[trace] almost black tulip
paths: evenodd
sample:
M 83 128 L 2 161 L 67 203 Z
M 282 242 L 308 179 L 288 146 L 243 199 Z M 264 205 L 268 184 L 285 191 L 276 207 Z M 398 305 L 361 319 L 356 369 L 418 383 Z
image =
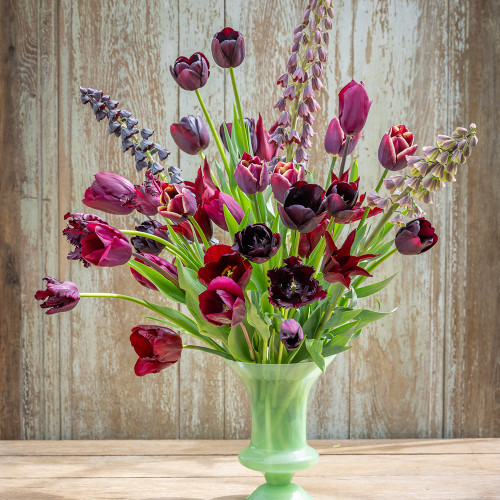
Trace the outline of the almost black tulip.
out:
M 146 237 L 138 236 L 133 236 L 130 241 L 136 251 L 140 253 L 146 253 L 155 255 L 159 255 L 163 250 L 165 246 L 157 241 Z M 168 241 L 168 231 L 164 229 L 161 223 L 155 220 L 147 220 L 135 227 L 135 230 L 157 236 L 162 238 Z
M 209 63 L 206 57 L 201 52 L 197 52 L 190 57 L 191 58 L 181 57 L 177 58 L 173 66 L 170 66 L 170 71 L 172 76 L 178 85 L 185 90 L 192 91 L 196 90 L 204 86 L 206 83 L 210 74 L 209 67 Z
M 278 233 L 273 233 L 264 223 L 257 223 L 245 227 L 242 231 L 238 231 L 235 235 L 232 249 L 245 257 L 250 261 L 259 264 L 267 261 L 273 257 L 277 252 L 281 243 L 281 235 Z
M 287 319 L 281 323 L 280 330 L 280 340 L 287 349 L 288 350 L 294 350 L 298 348 L 301 343 L 303 339 L 303 330 L 300 324 L 296 320 L 292 319 Z
M 272 304 L 278 307 L 293 308 L 297 308 L 325 298 L 328 294 L 313 277 L 315 270 L 313 266 L 305 266 L 299 258 L 295 256 L 291 256 L 284 260 L 285 266 L 279 268 L 271 269 L 267 274 L 270 280 L 269 295 L 269 299 Z
M 358 199 L 359 192 L 358 188 L 359 182 L 359 178 L 354 182 L 348 182 L 347 173 L 346 171 L 340 179 L 334 174 L 332 174 L 332 183 L 329 187 L 325 195 L 326 207 L 327 212 L 332 215 L 336 223 L 349 223 L 356 215 L 354 208 Z
M 227 27 L 215 34 L 212 43 L 211 48 L 213 57 L 217 65 L 223 68 L 227 68 L 231 67 L 236 68 L 243 62 L 245 55 L 245 44 L 243 36 L 238 32 L 229 27 Z
M 170 131 L 176 145 L 184 152 L 188 154 L 195 155 L 207 148 L 210 142 L 208 131 L 200 115 L 198 113 L 197 117 L 190 115 L 181 119 L 179 123 L 175 123 L 170 126 Z
M 424 218 L 420 218 L 409 222 L 406 226 L 400 229 L 396 235 L 395 241 L 395 245 L 398 251 L 404 255 L 416 255 L 427 251 L 437 243 L 438 237 L 430 222 Z
M 43 279 L 47 281 L 46 290 L 38 290 L 35 295 L 36 300 L 44 300 L 46 301 L 40 304 L 41 309 L 48 309 L 46 314 L 51 314 L 68 311 L 74 308 L 78 304 L 80 297 L 78 289 L 75 283 L 68 281 L 59 282 L 59 281 L 46 275 Z

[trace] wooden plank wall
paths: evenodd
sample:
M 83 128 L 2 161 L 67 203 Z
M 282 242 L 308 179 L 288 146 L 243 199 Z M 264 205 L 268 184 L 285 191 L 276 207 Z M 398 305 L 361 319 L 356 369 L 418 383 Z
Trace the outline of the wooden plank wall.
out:
M 85 299 L 71 314 L 44 316 L 32 298 L 45 274 L 77 282 L 82 291 L 111 291 L 139 295 L 147 293 L 121 269 L 87 269 L 65 258 L 69 248 L 60 235 L 66 211 L 85 211 L 81 198 L 94 173 L 107 169 L 140 181 L 130 157 L 121 154 L 119 145 L 79 102 L 78 86 L 101 87 L 156 133 L 157 140 L 173 150 L 172 158 L 191 179 L 199 161 L 175 151 L 168 124 L 199 110 L 194 94 L 178 90 L 167 69 L 177 56 L 199 51 L 209 54 L 212 35 L 227 24 L 241 30 L 246 37 L 247 57 L 236 73 L 246 114 L 256 117 L 260 110 L 268 127 L 278 116 L 271 108 L 280 93 L 273 83 L 286 63 L 293 28 L 301 16 L 302 1 L 278 0 L 185 0 L 83 0 L 0 0 L 2 19 L 0 23 L 0 146 L 2 168 L 0 178 L 0 439 L 242 438 L 249 435 L 249 411 L 241 385 L 219 360 L 187 351 L 180 363 L 158 375 L 138 378 L 132 372 L 135 356 L 128 340 L 130 329 L 141 321 L 142 310 L 134 305 Z M 363 80 L 374 103 L 358 151 L 363 190 L 370 190 L 380 175 L 376 154 L 380 138 L 392 124 L 404 122 L 415 132 L 420 146 L 430 144 L 436 133 L 450 133 L 455 126 L 477 122 L 480 144 L 455 186 L 446 188 L 428 214 L 441 238 L 434 250 L 416 258 L 396 257 L 379 272 L 381 277 L 402 269 L 391 287 L 379 296 L 384 308 L 400 307 L 396 313 L 365 331 L 350 351 L 338 357 L 318 384 L 310 401 L 310 438 L 500 437 L 499 227 L 495 219 L 500 206 L 498 191 L 500 176 L 494 138 L 498 125 L 500 37 L 497 22 L 500 6 L 496 0 L 348 0 L 338 1 L 326 69 L 311 166 L 321 177 L 328 161 L 321 147 L 327 123 L 338 111 L 337 91 L 352 78 Z M 231 116 L 232 94 L 227 74 L 214 65 L 203 94 L 216 122 Z M 109 216 L 108 221 L 120 228 L 142 220 Z M 217 150 L 213 144 L 207 153 L 213 158 Z

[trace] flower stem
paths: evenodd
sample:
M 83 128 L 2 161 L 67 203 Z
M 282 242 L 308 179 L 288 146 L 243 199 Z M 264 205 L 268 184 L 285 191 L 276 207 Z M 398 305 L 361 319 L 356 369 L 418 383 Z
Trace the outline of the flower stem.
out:
M 341 283 L 336 283 L 337 287 L 337 293 L 332 294 L 332 299 L 329 303 L 317 328 L 314 338 L 316 340 L 320 338 L 321 331 L 326 324 L 330 318 L 336 307 L 344 292 L 344 285 Z
M 339 179 L 343 174 L 344 170 L 347 156 L 348 156 L 348 151 L 349 145 L 351 138 L 351 136 L 347 135 L 346 140 L 344 146 L 344 155 L 343 155 L 339 173 Z
M 280 342 L 279 352 L 278 356 L 278 360 L 277 363 L 280 364 L 282 363 L 283 351 L 284 346 L 282 342 Z
M 203 162 L 205 161 L 205 156 L 202 150 L 201 152 L 200 150 L 199 154 Z
M 254 363 L 255 361 L 255 354 L 249 335 L 245 325 L 242 321 L 240 324 L 244 334 L 246 341 L 248 345 L 251 358 Z
M 384 216 L 382 217 L 373 231 L 365 242 L 360 250 L 360 254 L 364 253 L 371 245 L 375 240 L 379 233 L 383 230 L 385 225 L 389 220 L 395 212 L 399 206 L 399 203 L 394 203 Z
M 334 168 L 337 160 L 337 156 L 333 156 L 332 159 L 330 166 L 329 172 L 325 181 L 325 190 L 330 186 L 331 180 L 331 176 L 334 171 Z
M 196 233 L 199 233 L 200 236 L 204 245 L 206 252 L 210 246 L 210 245 L 203 231 L 196 220 L 193 216 L 189 216 L 189 220 L 191 223 L 193 227 L 193 235 L 195 239 L 196 237 Z
M 250 153 L 245 123 L 240 100 L 238 92 L 233 68 L 229 67 L 234 96 L 235 98 L 238 115 L 239 120 L 241 129 L 242 129 L 244 146 L 246 152 Z
M 292 232 L 292 245 L 290 255 L 294 255 L 298 256 L 298 252 L 300 240 L 300 235 L 299 231 L 295 230 L 293 231 Z
M 387 175 L 389 171 L 386 169 L 384 169 L 384 171 L 378 183 L 375 191 L 378 193 L 383 183 L 383 181 Z
M 145 301 L 129 296 L 120 294 L 106 293 L 80 293 L 80 297 L 97 297 L 112 298 L 116 298 L 130 301 L 141 305 L 150 309 L 151 309 Z
M 257 198 L 257 194 L 253 194 L 255 195 L 251 195 L 254 206 L 255 207 L 257 222 L 260 222 L 264 223 L 266 221 L 264 220 L 263 220 L 259 205 L 258 199 Z

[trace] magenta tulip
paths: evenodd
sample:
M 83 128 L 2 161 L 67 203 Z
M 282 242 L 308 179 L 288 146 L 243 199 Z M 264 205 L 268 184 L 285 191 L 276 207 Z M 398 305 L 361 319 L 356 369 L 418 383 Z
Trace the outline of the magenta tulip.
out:
M 190 216 L 194 216 L 198 208 L 195 196 L 189 188 L 172 183 L 161 183 L 161 196 L 160 200 L 162 204 L 158 209 L 159 214 L 173 222 L 178 223 L 187 221 Z
M 283 345 L 289 350 L 294 350 L 298 348 L 301 343 L 303 339 L 303 331 L 302 327 L 296 320 L 292 319 L 287 319 L 281 323 L 280 328 L 280 340 Z
M 112 226 L 96 223 L 87 223 L 87 229 L 90 233 L 81 240 L 81 257 L 91 264 L 103 267 L 112 267 L 124 264 L 131 258 L 132 252 L 132 247 L 126 237 L 118 230 Z
M 372 102 L 369 98 L 365 88 L 362 82 L 358 83 L 353 80 L 343 88 L 339 95 L 339 119 L 341 127 L 346 135 L 354 136 L 362 130 L 366 122 L 367 118 Z
M 77 305 L 80 299 L 79 291 L 75 283 L 68 281 L 58 282 L 60 281 L 48 276 L 46 276 L 42 279 L 47 281 L 46 290 L 38 290 L 35 295 L 36 300 L 44 300 L 46 301 L 40 304 L 41 309 L 48 309 L 46 312 L 48 315 L 71 310 Z
M 95 179 L 91 186 L 86 190 L 84 199 L 82 201 L 86 206 L 112 214 L 129 214 L 135 209 L 131 203 L 135 196 L 135 187 L 129 180 L 119 175 L 108 172 L 101 172 L 94 175 Z
M 324 143 L 326 152 L 333 156 L 344 157 L 345 147 L 347 137 L 340 125 L 338 118 L 333 118 L 330 123 L 325 136 L 325 141 Z M 351 154 L 360 139 L 362 131 L 360 131 L 350 139 L 347 155 Z
M 274 196 L 279 203 L 283 204 L 287 192 L 290 187 L 297 182 L 305 180 L 305 172 L 302 165 L 295 165 L 291 162 L 287 163 L 282 162 L 278 162 L 275 166 L 270 180 L 273 193 Z
M 160 196 L 160 189 L 156 180 L 151 172 L 147 170 L 145 181 L 140 185 L 135 185 L 135 195 L 132 204 L 137 211 L 147 216 L 152 216 L 157 215 L 159 206 L 161 205 Z
M 216 190 L 212 195 L 205 198 L 203 204 L 204 209 L 211 221 L 212 221 L 223 230 L 228 231 L 227 223 L 226 223 L 223 206 L 226 206 L 229 211 L 238 223 L 239 224 L 242 220 L 244 216 L 244 212 L 241 207 L 229 194 Z

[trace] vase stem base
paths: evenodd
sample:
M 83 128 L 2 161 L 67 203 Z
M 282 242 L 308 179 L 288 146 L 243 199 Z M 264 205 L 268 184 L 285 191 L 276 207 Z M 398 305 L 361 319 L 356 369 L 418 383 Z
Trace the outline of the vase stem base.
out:
M 274 485 L 267 483 L 262 485 L 258 488 L 249 496 L 247 500 L 312 500 L 312 497 L 301 487 L 293 483 L 291 483 L 284 485 Z

